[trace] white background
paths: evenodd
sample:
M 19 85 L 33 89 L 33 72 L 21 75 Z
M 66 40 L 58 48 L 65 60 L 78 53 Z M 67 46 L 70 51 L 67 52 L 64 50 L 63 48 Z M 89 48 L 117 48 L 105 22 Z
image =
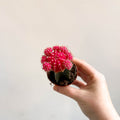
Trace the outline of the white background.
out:
M 41 68 L 40 59 L 43 53 L 43 50 L 47 47 L 55 45 L 66 45 L 70 49 L 74 56 L 86 61 L 97 69 L 105 75 L 112 100 L 116 109 L 120 114 L 120 45 L 120 0 L 0 0 L 0 120 L 87 120 L 79 108 L 76 102 L 69 98 L 65 96 L 59 94 L 52 90 L 52 88 L 49 84 L 46 74 Z

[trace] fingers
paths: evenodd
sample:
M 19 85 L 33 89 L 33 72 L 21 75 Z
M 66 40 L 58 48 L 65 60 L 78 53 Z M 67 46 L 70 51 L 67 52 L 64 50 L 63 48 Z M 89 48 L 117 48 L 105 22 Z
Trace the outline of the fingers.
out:
M 76 100 L 77 100 L 80 95 L 81 92 L 82 94 L 82 91 L 80 89 L 74 88 L 70 86 L 61 86 L 63 87 L 55 85 L 53 88 L 54 90 L 62 94 L 72 98 Z M 84 87 L 87 85 L 85 83 L 78 80 L 76 80 L 71 84 L 75 85 L 80 88 Z
M 54 90 L 62 94 L 72 98 L 76 100 L 78 96 L 79 89 L 68 86 L 59 86 L 55 85 L 53 88 Z
M 71 84 L 75 85 L 80 88 L 85 87 L 87 85 L 83 82 L 78 80 L 76 80 Z
M 93 79 L 93 78 L 97 72 L 92 66 L 85 62 L 85 61 L 74 58 L 72 61 L 75 65 L 76 63 L 76 65 L 78 69 L 78 74 L 84 81 L 88 83 L 89 81 Z

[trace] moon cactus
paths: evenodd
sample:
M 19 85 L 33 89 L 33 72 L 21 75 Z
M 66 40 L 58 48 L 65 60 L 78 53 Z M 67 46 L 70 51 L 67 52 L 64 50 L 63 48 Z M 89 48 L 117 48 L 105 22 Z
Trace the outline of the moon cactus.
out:
M 50 81 L 55 84 L 62 86 L 68 85 L 72 83 L 75 79 L 77 76 L 77 70 L 76 65 L 72 63 L 73 56 L 72 55 L 70 51 L 64 46 L 52 46 L 54 47 L 49 47 L 44 50 L 44 54 L 41 59 L 42 67 L 43 65 L 43 71 L 44 69 L 47 73 L 47 75 Z

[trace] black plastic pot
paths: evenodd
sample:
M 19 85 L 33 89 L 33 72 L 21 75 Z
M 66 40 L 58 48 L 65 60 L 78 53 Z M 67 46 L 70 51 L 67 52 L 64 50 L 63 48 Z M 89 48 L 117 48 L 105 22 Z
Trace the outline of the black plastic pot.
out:
M 47 72 L 48 79 L 53 83 L 60 86 L 65 86 L 70 84 L 76 79 L 77 75 L 77 68 L 75 64 L 74 63 L 71 69 L 71 70 L 66 69 L 62 72 L 58 72 L 56 73 L 53 71 Z

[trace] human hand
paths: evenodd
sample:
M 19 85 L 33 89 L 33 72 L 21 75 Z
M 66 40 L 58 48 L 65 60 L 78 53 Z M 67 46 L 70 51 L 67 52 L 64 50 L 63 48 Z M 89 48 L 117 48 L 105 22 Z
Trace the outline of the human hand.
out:
M 70 86 L 59 86 L 55 85 L 53 88 L 54 90 L 58 92 L 74 99 L 78 104 L 85 115 L 91 120 L 120 120 L 119 116 L 116 111 L 112 104 L 109 94 L 105 79 L 104 75 L 99 72 L 96 70 L 94 68 L 84 61 L 83 60 L 73 59 L 73 61 L 72 62 L 76 64 L 78 71 L 78 76 L 80 76 L 83 80 L 84 82 L 77 80 L 75 80 L 72 84 L 78 87 L 79 88 L 75 88 Z

